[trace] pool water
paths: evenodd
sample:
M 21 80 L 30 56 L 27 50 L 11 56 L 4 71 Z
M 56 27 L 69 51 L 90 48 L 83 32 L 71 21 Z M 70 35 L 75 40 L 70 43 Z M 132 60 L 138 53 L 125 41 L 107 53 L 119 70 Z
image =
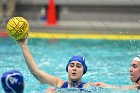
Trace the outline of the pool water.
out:
M 82 80 L 85 82 L 98 82 L 98 81 L 122 86 L 125 85 L 131 85 L 132 83 L 129 78 L 129 68 L 132 58 L 139 54 L 140 54 L 140 40 L 104 40 L 82 39 L 56 39 L 52 40 L 48 39 L 35 39 L 29 38 L 29 40 L 28 44 L 32 54 L 36 61 L 36 62 L 40 68 L 41 69 L 50 74 L 61 78 L 66 81 L 67 81 L 67 73 L 65 69 L 65 67 L 69 59 L 74 55 L 81 55 L 85 57 L 88 68 L 88 69 L 87 73 L 83 76 Z M 24 93 L 44 93 L 44 89 L 45 90 L 49 87 L 48 85 L 40 84 L 33 76 L 29 71 L 26 65 L 20 48 L 17 42 L 10 38 L 0 38 L 0 76 L 1 76 L 3 72 L 14 69 L 18 70 L 24 75 L 25 79 L 25 89 Z M 98 93 L 124 93 L 124 90 L 99 89 L 96 89 Z M 137 91 L 131 90 L 127 90 L 129 91 L 125 91 L 125 93 L 137 93 Z M 1 86 L 0 84 L 0 93 L 4 93 Z M 62 90 L 64 92 L 60 91 L 62 93 L 66 93 L 66 90 Z M 70 93 L 78 93 L 76 92 L 67 92 Z

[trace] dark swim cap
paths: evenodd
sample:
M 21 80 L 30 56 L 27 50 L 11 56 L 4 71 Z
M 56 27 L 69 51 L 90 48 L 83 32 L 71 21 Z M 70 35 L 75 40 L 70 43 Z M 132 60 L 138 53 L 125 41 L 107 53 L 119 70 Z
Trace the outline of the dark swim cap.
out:
M 68 67 L 69 63 L 73 62 L 71 61 L 76 61 L 80 62 L 83 66 L 84 70 L 83 68 L 83 73 L 84 75 L 87 71 L 87 67 L 85 63 L 85 58 L 81 56 L 77 55 L 79 56 L 73 56 L 69 61 L 66 67 L 66 71 L 68 72 Z
M 9 71 L 4 73 L 3 74 L 1 78 L 2 87 L 4 88 L 5 93 L 23 93 L 24 87 L 24 83 L 22 74 L 18 71 L 14 70 Z

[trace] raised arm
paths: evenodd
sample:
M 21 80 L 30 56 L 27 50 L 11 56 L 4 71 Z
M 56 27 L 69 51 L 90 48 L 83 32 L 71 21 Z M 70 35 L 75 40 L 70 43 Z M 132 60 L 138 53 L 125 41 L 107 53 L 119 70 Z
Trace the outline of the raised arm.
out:
M 24 39 L 18 41 L 19 44 L 22 50 L 22 52 L 24 56 L 26 63 L 30 71 L 36 79 L 43 83 L 48 84 L 54 86 L 56 86 L 61 87 L 64 82 L 64 81 L 59 78 L 52 76 L 39 69 L 36 63 L 35 62 L 35 61 L 32 56 L 32 54 L 31 54 L 27 44 L 28 38 L 24 38 Z

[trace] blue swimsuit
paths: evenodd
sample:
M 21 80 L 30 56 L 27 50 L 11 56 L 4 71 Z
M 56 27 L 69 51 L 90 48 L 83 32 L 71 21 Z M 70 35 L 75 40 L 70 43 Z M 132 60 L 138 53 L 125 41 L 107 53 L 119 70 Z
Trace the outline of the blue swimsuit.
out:
M 79 90 L 81 91 L 85 91 L 87 93 L 91 93 L 91 91 L 86 90 L 82 87 L 87 83 L 83 82 L 80 82 L 78 86 L 79 87 L 74 87 L 77 88 L 81 89 Z M 63 86 L 59 89 L 64 88 L 68 88 L 68 82 L 64 82 Z M 71 88 L 70 87 L 70 89 L 71 89 Z M 72 87 L 72 89 L 73 89 L 73 88 Z
M 78 87 L 75 88 L 83 88 L 84 84 L 87 84 L 85 82 L 81 82 L 78 86 Z M 63 86 L 60 88 L 68 88 L 68 82 L 64 82 Z

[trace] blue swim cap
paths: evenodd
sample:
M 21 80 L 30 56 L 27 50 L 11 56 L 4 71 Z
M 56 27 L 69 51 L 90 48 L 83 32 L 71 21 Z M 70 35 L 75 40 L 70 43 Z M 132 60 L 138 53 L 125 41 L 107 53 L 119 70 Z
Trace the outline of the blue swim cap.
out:
M 85 63 L 85 58 L 81 56 L 77 55 L 79 56 L 73 56 L 69 61 L 66 67 L 66 71 L 68 72 L 68 67 L 69 63 L 73 62 L 71 61 L 76 61 L 80 62 L 83 66 L 84 70 L 83 68 L 83 73 L 84 75 L 87 71 L 87 67 Z
M 22 75 L 19 71 L 13 70 L 3 73 L 2 77 L 1 78 L 2 87 L 4 88 L 5 93 L 23 93 L 24 87 L 24 80 L 22 79 L 24 79 Z

